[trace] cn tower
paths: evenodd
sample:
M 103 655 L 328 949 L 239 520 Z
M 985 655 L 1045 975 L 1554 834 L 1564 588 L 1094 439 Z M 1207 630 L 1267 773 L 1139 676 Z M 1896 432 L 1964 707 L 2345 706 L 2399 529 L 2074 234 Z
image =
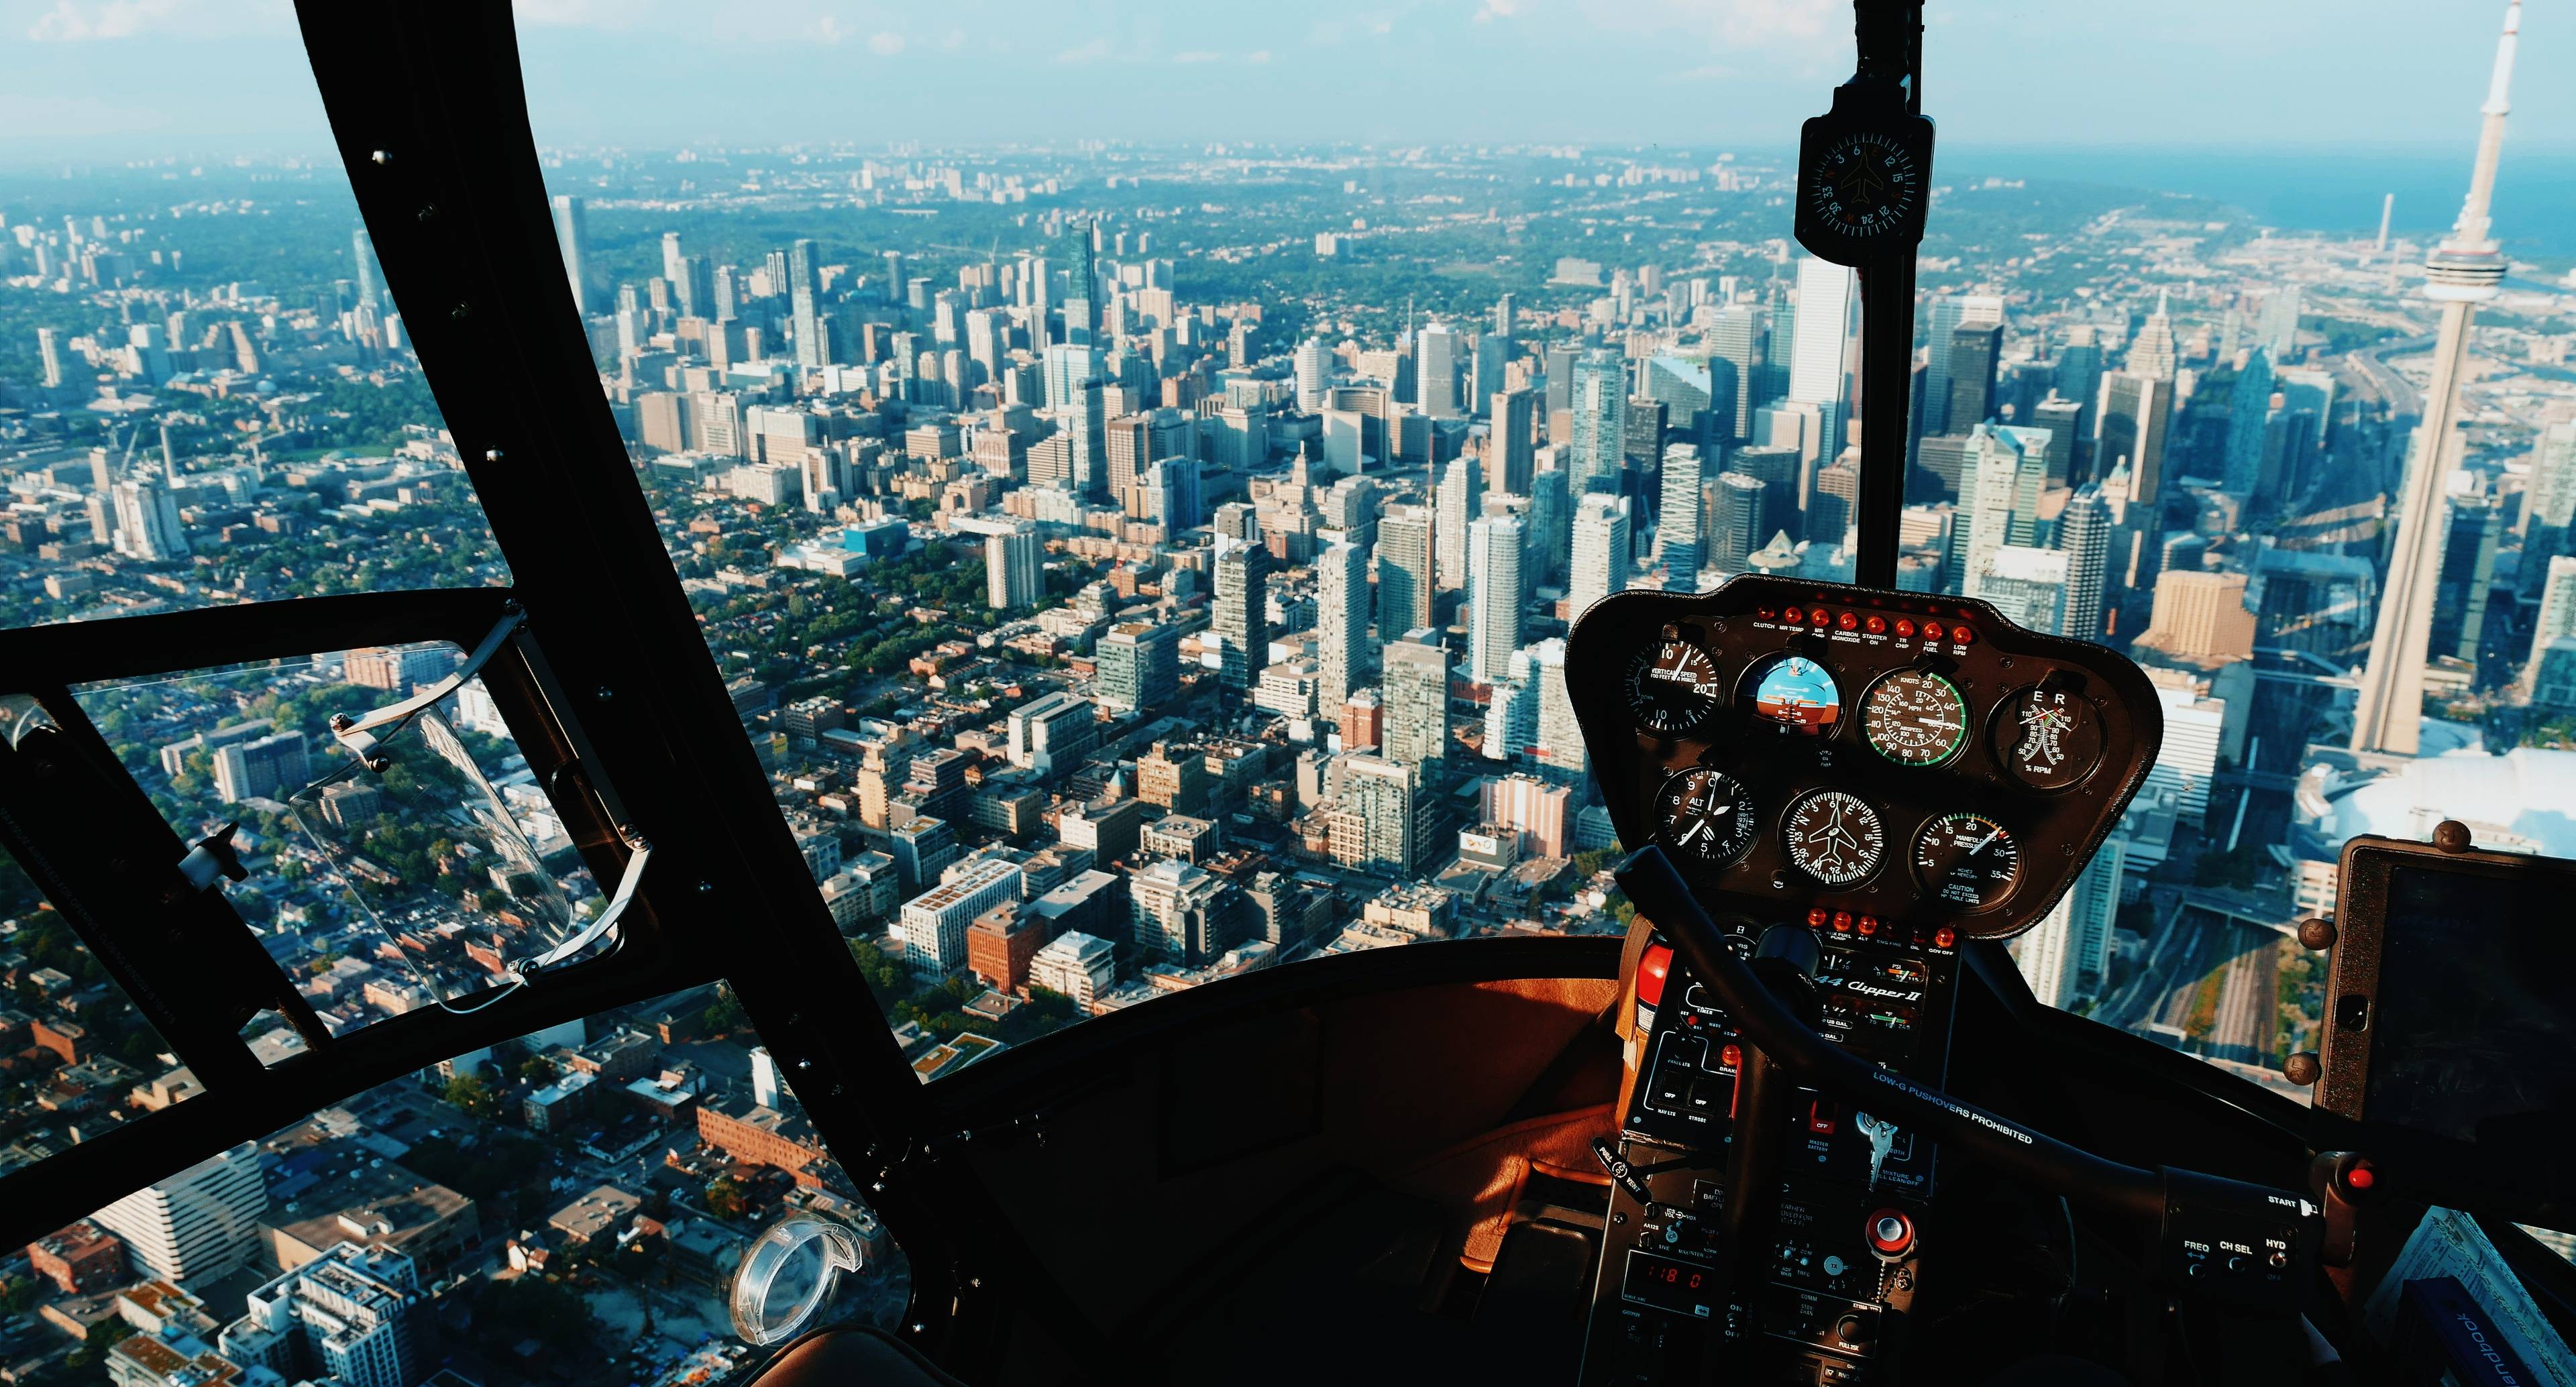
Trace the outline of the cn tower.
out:
M 2423 682 L 2442 544 L 2441 527 L 2447 480 L 2460 461 L 2460 392 L 2474 305 L 2496 298 L 2507 265 L 2491 232 L 2491 201 L 2509 106 L 2508 94 L 2521 12 L 2520 0 L 2508 8 L 2482 113 L 2481 135 L 2470 189 L 2453 232 L 2428 256 L 2426 296 L 2442 306 L 2439 331 L 2422 423 L 2413 437 L 2390 560 L 2370 654 L 2361 679 L 2352 743 L 2354 752 L 2410 757 L 2418 753 Z

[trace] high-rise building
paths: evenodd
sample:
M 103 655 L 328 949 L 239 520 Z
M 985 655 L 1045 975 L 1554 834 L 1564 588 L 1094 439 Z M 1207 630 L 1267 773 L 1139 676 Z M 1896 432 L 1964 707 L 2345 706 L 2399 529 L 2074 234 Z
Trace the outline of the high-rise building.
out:
M 791 243 L 788 259 L 788 280 L 792 327 L 798 367 L 817 368 L 829 363 L 820 308 L 819 272 L 816 243 L 810 238 L 798 238 Z M 666 271 L 676 283 L 686 277 L 685 256 L 668 265 Z M 675 250 L 675 242 L 666 241 L 666 258 Z
M 1633 560 L 1630 501 L 1624 497 L 1588 492 L 1577 502 L 1573 520 L 1567 608 L 1569 618 L 1577 620 L 1592 603 L 1627 587 Z
M 2109 508 L 2098 486 L 2087 484 L 2070 497 L 2059 519 L 2058 546 L 2067 553 L 2064 612 L 2061 633 L 2080 640 L 2097 641 L 2102 637 L 2102 614 L 2107 581 L 2112 528 Z
M 1408 641 L 1392 641 L 1382 647 L 1381 701 L 1383 712 L 1382 750 L 1388 759 L 1408 766 L 1443 760 L 1450 742 L 1448 712 L 1450 654 L 1445 648 Z
M 1795 537 L 1803 527 L 1800 519 L 1802 479 L 1809 469 L 1801 447 L 1789 444 L 1753 444 L 1735 450 L 1727 459 L 1722 472 L 1752 477 L 1764 483 L 1763 510 L 1756 523 L 1756 547 L 1784 531 Z M 1841 538 L 1838 530 L 1832 538 Z
M 1552 773 L 1568 777 L 1582 777 L 1588 764 L 1587 752 L 1569 694 L 1565 664 L 1565 640 L 1553 636 L 1529 648 L 1538 691 L 1536 752 Z
M 577 310 L 586 318 L 588 314 L 585 259 L 587 241 L 584 201 L 578 196 L 558 195 L 552 198 L 553 221 L 560 254 Z
M 2273 390 L 2273 371 L 2268 348 L 2255 347 L 2231 392 L 2222 486 L 2225 493 L 2251 501 L 2268 491 L 2265 470 L 2267 436 Z
M 2125 466 L 2129 475 L 2130 503 L 2152 507 L 2160 501 L 2162 472 L 2173 398 L 2173 381 L 2129 371 L 2106 373 L 2093 453 L 2095 470 L 2104 477 Z
M 1491 685 L 1505 680 L 1511 655 L 1521 647 L 1526 597 L 1522 576 L 1526 540 L 1521 520 L 1507 514 L 1486 516 L 1471 522 L 1469 538 L 1471 620 L 1470 624 L 1470 682 Z
M 362 226 L 353 231 L 352 248 L 357 288 L 357 304 L 369 308 L 380 307 L 383 299 L 380 263 L 373 252 L 371 233 Z
M 973 921 L 994 907 L 1021 897 L 1024 873 L 1019 865 L 999 856 L 987 856 L 960 865 L 953 874 L 903 904 L 894 933 L 912 967 L 943 975 L 966 962 L 967 932 Z
M 1420 767 L 1389 758 L 1359 755 L 1347 757 L 1340 771 L 1346 818 L 1357 835 L 1346 860 L 1363 869 L 1411 875 L 1423 864 L 1429 846 L 1423 822 L 1428 806 Z
M 409 1387 L 427 1373 L 429 1303 L 411 1258 L 400 1252 L 344 1241 L 248 1293 L 245 1315 L 224 1328 L 218 1341 L 222 1356 L 240 1365 L 270 1368 L 286 1381 L 334 1381 L 352 1387 Z
M 1328 353 L 1320 339 L 1309 337 L 1299 343 L 1293 355 L 1294 378 L 1299 411 L 1312 414 L 1320 409 L 1328 378 Z
M 304 732 L 292 729 L 267 736 L 220 746 L 213 754 L 213 778 L 218 799 L 227 805 L 254 799 L 282 799 L 297 792 L 311 780 L 309 754 Z
M 1377 566 L 1377 625 L 1381 641 L 1400 637 L 1405 633 L 1431 625 L 1434 605 L 1431 516 L 1420 506 L 1397 505 L 1388 507 L 1378 521 Z
M 1534 468 L 1535 446 L 1533 435 L 1537 397 L 1525 386 L 1496 392 L 1490 397 L 1491 419 L 1486 458 L 1487 467 L 1486 488 L 1491 491 L 1523 496 L 1529 495 Z
M 1462 455 L 1447 462 L 1437 492 L 1435 567 L 1438 587 L 1444 591 L 1462 590 L 1467 586 L 1469 565 L 1466 540 L 1468 528 L 1482 512 L 1483 472 L 1476 459 Z
M 1755 475 L 1731 471 L 1721 474 L 1716 483 L 1714 509 L 1709 519 L 1707 565 L 1730 577 L 1747 571 L 1750 556 L 1769 540 L 1763 526 L 1768 506 L 1768 484 Z
M 1416 368 L 1419 397 L 1423 413 L 1435 419 L 1462 417 L 1470 411 L 1464 407 L 1461 374 L 1465 349 L 1464 339 L 1450 325 L 1435 322 L 1423 328 L 1417 336 Z
M 1667 446 L 1662 457 L 1660 496 L 1656 537 L 1657 559 L 1674 591 L 1697 591 L 1697 576 L 1702 566 L 1702 544 L 1704 527 L 1701 448 L 1694 443 L 1678 442 Z
M 1848 392 L 1848 360 L 1852 340 L 1851 325 L 1856 303 L 1856 278 L 1853 269 L 1808 256 L 1799 262 L 1799 294 L 1790 364 L 1788 399 L 1817 406 L 1823 430 L 1818 452 L 1827 460 L 1840 455 L 1842 427 Z
M 1067 292 L 1063 307 L 1065 343 L 1088 347 L 1094 342 L 1095 305 L 1098 283 L 1095 224 L 1088 219 L 1066 218 L 1056 244 L 1056 258 L 1061 262 L 1066 278 Z
M 1345 541 L 1329 544 L 1318 557 L 1319 700 L 1326 709 L 1336 710 L 1347 704 L 1354 692 L 1375 684 L 1377 643 L 1370 636 L 1372 596 L 1367 577 L 1367 557 L 1361 549 Z
M 1573 501 L 1569 489 L 1569 475 L 1560 469 L 1535 473 L 1532 479 L 1528 517 L 1529 538 L 1534 559 L 1529 576 L 1532 588 L 1557 582 L 1566 574 L 1570 553 Z
M 2208 666 L 2251 658 L 2256 630 L 2256 616 L 2246 608 L 2248 575 L 2170 568 L 2157 576 L 2149 629 L 2137 638 L 2137 645 L 2183 662 Z
M 2519 682 L 2526 695 L 2536 684 L 2543 655 L 2555 640 L 2576 634 L 2576 556 L 2556 555 L 2549 559 L 2542 582 L 2533 639 Z
M 1269 634 L 1266 615 L 1268 550 L 1253 544 L 1225 544 L 1216 559 L 1211 630 L 1222 639 L 1218 685 L 1220 703 L 1234 709 L 1248 703 L 1268 661 Z
M 1929 303 L 1926 328 L 1928 366 L 1919 392 L 1923 411 L 1922 434 L 1963 433 L 1979 419 L 1953 421 L 1948 413 L 1952 392 L 1950 347 L 1956 330 L 1961 327 L 1999 325 L 2003 322 L 2003 303 L 1999 296 L 1971 295 L 1938 298 Z
M 2502 528 L 2502 508 L 2493 499 L 2470 490 L 2449 495 L 2445 520 L 2448 529 L 2438 571 L 2428 649 L 2434 656 L 2451 656 L 2476 662 L 2481 648 Z
M 1995 550 L 1983 570 L 1977 594 L 2019 625 L 2046 634 L 2063 634 L 2071 558 L 2067 551 L 2006 544 Z
M 1995 413 L 1997 379 L 2003 329 L 2000 325 L 1972 324 L 1954 328 L 1946 350 L 1949 362 L 1949 401 L 1946 414 L 1949 433 L 1965 433 L 1976 424 L 1988 421 Z
M 2115 832 L 2099 847 L 2074 885 L 2036 928 L 2012 942 L 2011 951 L 2035 998 L 2047 1007 L 2070 1008 L 2098 993 L 2108 976 L 2113 931 L 2116 924 L 2128 838 Z
M 2003 431 L 1978 424 L 1968 435 L 1957 511 L 1953 516 L 1946 570 L 1949 590 L 1973 597 L 1981 594 L 1984 570 L 1996 551 L 2010 541 L 2016 487 L 2023 453 Z
M 1134 712 L 1168 703 L 1178 693 L 1178 651 L 1180 632 L 1172 625 L 1153 623 L 1131 623 L 1115 627 L 1099 641 L 1095 658 L 1095 690 L 1097 702 L 1116 711 Z
M 1134 944 L 1141 955 L 1194 966 L 1214 961 L 1232 942 L 1225 934 L 1232 890 L 1229 881 L 1197 865 L 1174 858 L 1165 858 L 1152 862 L 1129 879 Z
M 143 562 L 170 562 L 189 557 L 191 551 L 173 494 L 159 478 L 136 477 L 113 484 L 111 496 L 115 520 L 114 546 L 119 553 Z
M 1626 422 L 1625 372 L 1618 356 L 1604 349 L 1586 352 L 1573 368 L 1572 416 L 1574 421 L 1567 469 L 1571 475 L 1571 490 L 1580 493 L 1619 492 L 1619 477 L 1624 467 L 1624 438 Z
M 2520 11 L 2518 0 L 2509 8 L 2491 76 L 2471 187 L 2453 231 L 2428 257 L 2426 295 L 2442 306 L 2432 374 L 2408 460 L 2380 610 L 2356 705 L 2352 750 L 2412 757 L 2419 749 L 2422 692 L 2443 543 L 2441 506 L 2462 444 L 2460 390 L 2475 305 L 2497 296 L 2507 264 L 2491 234 L 2491 202 L 2507 114 Z
M 1004 533 L 986 536 L 985 545 L 988 579 L 988 605 L 996 612 L 1013 611 L 1033 606 L 1043 594 L 1042 544 L 1034 526 L 1023 523 Z
M 42 385 L 49 389 L 61 386 L 65 378 L 58 332 L 54 327 L 38 327 L 37 333 Z
M 256 1144 L 244 1142 L 122 1198 L 93 1215 L 94 1221 L 123 1240 L 138 1274 L 179 1284 L 204 1283 L 224 1276 L 250 1262 L 259 1250 L 259 1224 L 269 1207 Z
M 2158 305 L 2132 341 L 2126 361 L 2127 371 L 2168 383 L 2174 379 L 2178 360 L 2176 343 L 2169 311 L 2169 291 L 2160 291 Z
M 1717 408 L 1721 396 L 1732 400 L 1731 415 L 1716 422 L 1724 441 L 1730 442 L 1751 436 L 1753 411 L 1770 402 L 1760 389 L 1761 374 L 1769 351 L 1770 321 L 1765 309 L 1748 305 L 1735 305 L 1722 309 L 1709 336 L 1712 410 Z

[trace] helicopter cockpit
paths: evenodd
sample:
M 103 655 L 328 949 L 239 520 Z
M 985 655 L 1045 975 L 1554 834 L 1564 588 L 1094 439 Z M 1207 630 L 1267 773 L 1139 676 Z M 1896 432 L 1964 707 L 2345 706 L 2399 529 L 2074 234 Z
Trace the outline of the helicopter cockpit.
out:
M 326 153 L 0 171 L 0 1384 L 41 1387 L 777 1387 L 1491 1381 L 1588 1387 L 2576 1383 L 2576 1210 L 2555 1157 L 2576 1135 L 2576 997 L 2560 938 L 2576 870 L 2576 263 L 2490 234 L 2520 5 L 2507 12 L 2467 211 L 2401 266 L 2407 233 L 2281 228 L 2206 196 L 1938 173 L 1919 0 L 1854 0 L 1852 69 L 1786 155 L 1466 143 L 752 141 L 682 129 L 698 104 L 906 103 L 917 59 L 951 101 L 1164 70 L 1150 123 L 1265 103 L 1283 72 L 1405 54 L 1416 13 L 1321 14 L 1311 34 L 1176 49 L 1152 12 L 1058 45 L 1060 13 L 915 15 L 824 5 L 753 21 L 562 3 L 299 3 L 292 19 L 59 0 L 0 86 L 104 81 L 84 55 L 144 35 L 124 73 L 202 53 L 254 76 L 198 108 L 213 148 L 310 67 Z M 1541 48 L 1625 57 L 1689 6 L 1596 6 Z M 1810 35 L 1829 5 L 1718 6 L 1717 32 Z M 1538 4 L 1493 0 L 1455 18 L 1489 59 Z M 671 149 L 591 136 L 613 103 Z M 263 24 L 288 70 L 257 66 L 230 26 Z

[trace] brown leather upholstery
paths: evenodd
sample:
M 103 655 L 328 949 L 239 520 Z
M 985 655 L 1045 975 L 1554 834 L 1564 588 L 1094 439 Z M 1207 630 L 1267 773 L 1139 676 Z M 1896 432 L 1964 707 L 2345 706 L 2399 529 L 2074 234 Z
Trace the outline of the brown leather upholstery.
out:
M 752 1379 L 751 1387 L 965 1387 L 910 1347 L 873 1328 L 853 1327 L 819 1331 L 797 1341 Z

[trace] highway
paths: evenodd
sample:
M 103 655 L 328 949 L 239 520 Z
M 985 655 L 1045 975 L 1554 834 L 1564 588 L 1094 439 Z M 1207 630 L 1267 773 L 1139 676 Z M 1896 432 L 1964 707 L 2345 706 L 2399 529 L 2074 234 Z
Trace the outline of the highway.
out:
M 2277 933 L 2186 906 L 2176 910 L 2168 899 L 2160 903 L 2144 966 L 2131 973 L 2104 1001 L 2095 1017 L 2115 1027 L 2146 1035 L 2157 1024 L 2187 1032 L 2206 980 L 2217 977 L 2212 1029 L 2200 1051 L 2212 1057 L 2265 1065 L 2276 1030 L 2277 981 L 2275 963 L 2280 937 Z

